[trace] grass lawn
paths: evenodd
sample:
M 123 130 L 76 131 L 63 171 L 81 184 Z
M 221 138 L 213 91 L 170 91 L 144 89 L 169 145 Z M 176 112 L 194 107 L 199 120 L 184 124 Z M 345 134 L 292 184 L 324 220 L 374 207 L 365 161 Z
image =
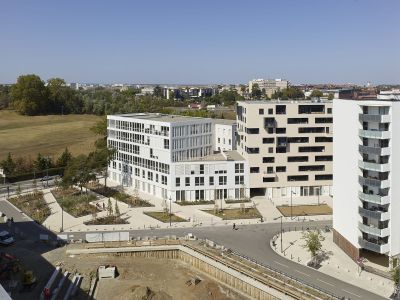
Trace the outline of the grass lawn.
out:
M 255 208 L 251 207 L 252 208 L 245 208 L 244 212 L 241 208 L 227 209 L 225 209 L 224 208 L 222 212 L 216 212 L 214 209 L 210 210 L 202 210 L 205 212 L 221 218 L 224 220 L 246 219 L 254 219 L 261 218 L 262 216 L 259 211 Z
M 292 207 L 292 216 L 304 216 L 323 215 L 331 215 L 332 213 L 332 208 L 330 207 L 326 204 L 321 204 L 319 205 L 297 205 Z M 286 217 L 290 217 L 291 215 L 291 207 L 286 205 L 284 206 L 277 206 L 277 208 L 281 213 L 282 215 Z
M 35 192 L 14 197 L 10 198 L 9 201 L 27 215 L 37 222 L 41 224 L 51 215 L 51 211 L 44 199 L 42 191 L 37 191 L 39 192 Z
M 75 188 L 68 188 L 66 189 L 59 188 L 51 190 L 53 195 L 64 211 L 77 218 L 83 216 L 96 213 L 101 211 L 89 203 L 90 202 L 96 200 L 96 196 L 84 193 L 82 195 L 79 190 Z
M 124 224 L 128 224 L 129 222 L 119 216 L 105 216 L 107 217 L 103 217 L 97 218 L 83 223 L 86 225 L 111 225 Z
M 251 201 L 251 199 L 245 199 L 231 200 L 227 199 L 226 201 L 225 199 L 225 203 L 229 204 L 242 203 L 250 203 Z
M 170 217 L 168 213 L 162 212 L 143 212 L 144 214 L 149 216 L 160 221 L 164 223 L 168 223 L 170 221 Z M 174 214 L 172 214 L 171 217 L 171 221 L 174 222 L 187 222 L 189 221 L 185 219 L 178 216 Z
M 213 204 L 216 202 L 212 201 L 179 201 L 175 202 L 175 203 L 182 206 L 199 205 L 204 205 Z
M 23 116 L 13 111 L 7 110 L 0 110 L 0 160 L 5 158 L 10 151 L 14 157 L 22 156 L 36 158 L 37 153 L 53 156 L 57 158 L 67 146 L 74 155 L 91 152 L 94 148 L 94 143 L 97 138 L 95 134 L 89 130 L 102 117 L 91 115 L 66 115 L 62 116 L 58 115 L 40 116 Z

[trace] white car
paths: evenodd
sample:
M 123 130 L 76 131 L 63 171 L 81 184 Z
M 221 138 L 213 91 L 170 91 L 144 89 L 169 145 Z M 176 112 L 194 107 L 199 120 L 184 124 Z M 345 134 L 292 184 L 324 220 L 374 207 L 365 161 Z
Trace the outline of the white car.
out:
M 0 244 L 3 245 L 9 245 L 13 243 L 15 241 L 12 235 L 7 231 L 1 231 L 0 234 Z

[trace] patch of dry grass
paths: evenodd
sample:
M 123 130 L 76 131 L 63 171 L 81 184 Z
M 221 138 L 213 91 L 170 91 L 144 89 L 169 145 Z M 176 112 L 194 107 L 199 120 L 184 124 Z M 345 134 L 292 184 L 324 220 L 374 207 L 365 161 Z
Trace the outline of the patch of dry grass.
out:
M 330 207 L 326 204 L 321 204 L 319 205 L 297 205 L 292 207 L 288 206 L 277 206 L 277 208 L 281 213 L 282 215 L 286 217 L 295 216 L 303 216 L 324 215 L 331 215 L 332 213 L 332 208 Z
M 0 160 L 5 158 L 9 151 L 15 157 L 22 156 L 26 157 L 30 156 L 33 160 L 39 152 L 46 155 L 54 156 L 55 160 L 61 154 L 66 147 L 75 155 L 91 152 L 94 148 L 94 143 L 97 138 L 95 134 L 89 130 L 102 117 L 91 115 L 66 115 L 62 116 L 58 115 L 40 116 L 22 116 L 13 111 L 5 110 L 0 110 Z
M 262 216 L 258 210 L 258 209 L 252 207 L 248 207 L 243 209 L 241 208 L 228 209 L 224 209 L 221 211 L 217 211 L 212 209 L 210 210 L 202 210 L 205 212 L 221 218 L 224 220 L 246 219 L 254 219 L 261 218 Z

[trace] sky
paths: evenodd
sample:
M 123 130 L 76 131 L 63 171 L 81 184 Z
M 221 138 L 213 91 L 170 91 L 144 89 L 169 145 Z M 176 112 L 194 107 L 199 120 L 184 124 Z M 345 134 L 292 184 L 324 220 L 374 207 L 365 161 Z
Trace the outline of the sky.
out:
M 255 78 L 284 78 L 294 83 L 400 83 L 400 0 L 253 0 L 206 0 L 114 1 L 74 0 L 6 1 L 0 3 L 0 83 L 12 83 L 22 74 L 37 74 L 44 80 L 54 77 L 64 78 L 67 82 L 126 83 L 205 84 L 214 83 L 243 83 Z

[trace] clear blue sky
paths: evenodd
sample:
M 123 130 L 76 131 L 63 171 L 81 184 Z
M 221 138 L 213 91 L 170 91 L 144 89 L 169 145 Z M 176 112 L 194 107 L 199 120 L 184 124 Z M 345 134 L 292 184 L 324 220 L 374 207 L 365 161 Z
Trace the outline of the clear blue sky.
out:
M 147 83 L 234 83 L 245 82 L 253 78 L 286 78 L 295 83 L 339 82 L 374 83 L 400 83 L 400 0 L 373 1 L 363 0 L 304 0 L 280 1 L 191 0 L 85 1 L 53 1 L 45 0 L 17 1 L 2 1 L 0 8 L 0 82 L 14 82 L 19 74 L 36 73 L 44 79 L 57 76 L 70 82 Z

